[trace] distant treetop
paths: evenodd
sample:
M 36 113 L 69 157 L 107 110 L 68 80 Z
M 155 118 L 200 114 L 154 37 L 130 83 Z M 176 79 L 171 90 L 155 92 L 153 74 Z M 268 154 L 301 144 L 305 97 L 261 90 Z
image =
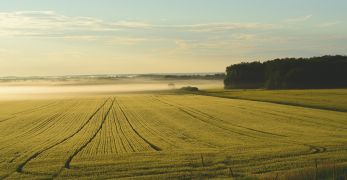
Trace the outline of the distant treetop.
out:
M 340 88 L 347 87 L 347 56 L 335 55 L 337 56 L 327 56 L 307 58 L 288 58 L 278 59 L 262 62 L 254 61 L 256 62 L 245 62 L 229 66 L 226 70 L 227 75 L 224 81 L 225 88 L 257 88 L 280 89 L 291 89 L 314 88 Z

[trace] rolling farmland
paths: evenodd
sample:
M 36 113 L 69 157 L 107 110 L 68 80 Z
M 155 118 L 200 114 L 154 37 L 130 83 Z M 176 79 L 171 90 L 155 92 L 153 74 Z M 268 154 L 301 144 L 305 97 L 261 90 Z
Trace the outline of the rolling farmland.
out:
M 275 172 L 291 171 L 302 168 L 313 167 L 315 161 L 324 162 L 335 162 L 338 167 L 347 167 L 347 113 L 341 112 L 260 102 L 195 95 L 155 94 L 124 94 L 74 98 L 12 101 L 0 101 L 0 179 L 10 179 L 55 178 L 59 179 L 74 178 L 139 178 L 143 179 L 160 178 L 221 178 L 255 176 L 260 176 Z
M 207 95 L 228 98 L 241 99 L 259 101 L 276 103 L 281 104 L 291 105 L 323 109 L 347 112 L 347 89 L 309 89 L 299 90 L 272 90 L 256 89 L 234 90 L 213 89 L 209 89 L 201 93 Z

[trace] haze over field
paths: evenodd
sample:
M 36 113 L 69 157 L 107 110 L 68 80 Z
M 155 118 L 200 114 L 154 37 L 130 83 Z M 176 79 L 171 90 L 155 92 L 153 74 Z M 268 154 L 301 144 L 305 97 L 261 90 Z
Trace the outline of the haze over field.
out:
M 110 93 L 140 92 L 149 91 L 174 90 L 187 86 L 196 86 L 202 89 L 223 88 L 223 79 L 226 75 L 223 73 L 194 73 L 186 74 L 177 73 L 173 74 L 121 74 L 99 75 L 58 76 L 45 76 L 23 77 L 6 77 L 0 78 L 0 98 L 5 99 L 17 99 L 30 97 L 35 98 L 43 97 L 49 95 L 55 95 L 59 96 L 66 95 L 72 95 Z
M 0 100 L 12 100 L 27 99 L 61 97 L 69 97 L 77 95 L 90 95 L 134 92 L 155 91 L 179 89 L 186 86 L 196 86 L 202 89 L 223 88 L 223 84 L 222 79 L 195 79 L 163 78 L 159 76 L 158 78 L 142 77 L 124 77 L 112 79 L 96 79 L 92 78 L 64 79 L 63 81 L 64 76 L 54 80 L 50 79 L 30 79 L 22 80 L 16 79 L 0 81 Z M 170 87 L 169 84 L 173 84 Z

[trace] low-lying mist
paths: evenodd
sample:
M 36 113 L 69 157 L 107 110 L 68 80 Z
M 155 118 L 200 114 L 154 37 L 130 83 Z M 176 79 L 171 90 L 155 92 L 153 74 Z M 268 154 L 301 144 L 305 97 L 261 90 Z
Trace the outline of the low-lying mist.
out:
M 29 98 L 62 97 L 70 97 L 82 95 L 114 94 L 121 93 L 129 93 L 149 91 L 160 91 L 174 89 L 178 89 L 184 86 L 195 86 L 201 89 L 208 88 L 217 88 L 222 87 L 222 82 L 218 80 L 150 80 L 138 80 L 109 82 L 101 81 L 91 81 L 61 82 L 54 81 L 34 82 L 12 82 L 0 83 L 0 99 L 25 99 Z
M 162 84 L 124 84 L 122 85 L 86 85 L 80 86 L 82 85 L 68 86 L 2 86 L 0 89 L 0 94 L 45 94 L 66 93 L 92 93 L 115 92 L 131 92 L 138 91 L 161 90 L 166 90 L 168 89 L 168 85 Z

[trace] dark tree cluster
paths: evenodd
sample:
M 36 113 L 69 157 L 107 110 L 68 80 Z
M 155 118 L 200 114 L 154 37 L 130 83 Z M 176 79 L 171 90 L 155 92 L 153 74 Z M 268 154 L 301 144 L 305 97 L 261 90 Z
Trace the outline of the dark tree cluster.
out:
M 187 86 L 186 87 L 182 87 L 181 90 L 188 91 L 193 91 L 191 92 L 199 91 L 199 89 L 197 87 Z
M 327 56 L 307 58 L 290 58 L 278 59 L 262 62 L 256 62 L 235 64 L 228 67 L 226 71 L 227 73 L 225 80 L 224 79 L 225 88 L 256 88 L 279 89 L 294 89 L 317 88 L 342 88 L 347 87 L 347 56 L 335 55 L 337 56 Z

